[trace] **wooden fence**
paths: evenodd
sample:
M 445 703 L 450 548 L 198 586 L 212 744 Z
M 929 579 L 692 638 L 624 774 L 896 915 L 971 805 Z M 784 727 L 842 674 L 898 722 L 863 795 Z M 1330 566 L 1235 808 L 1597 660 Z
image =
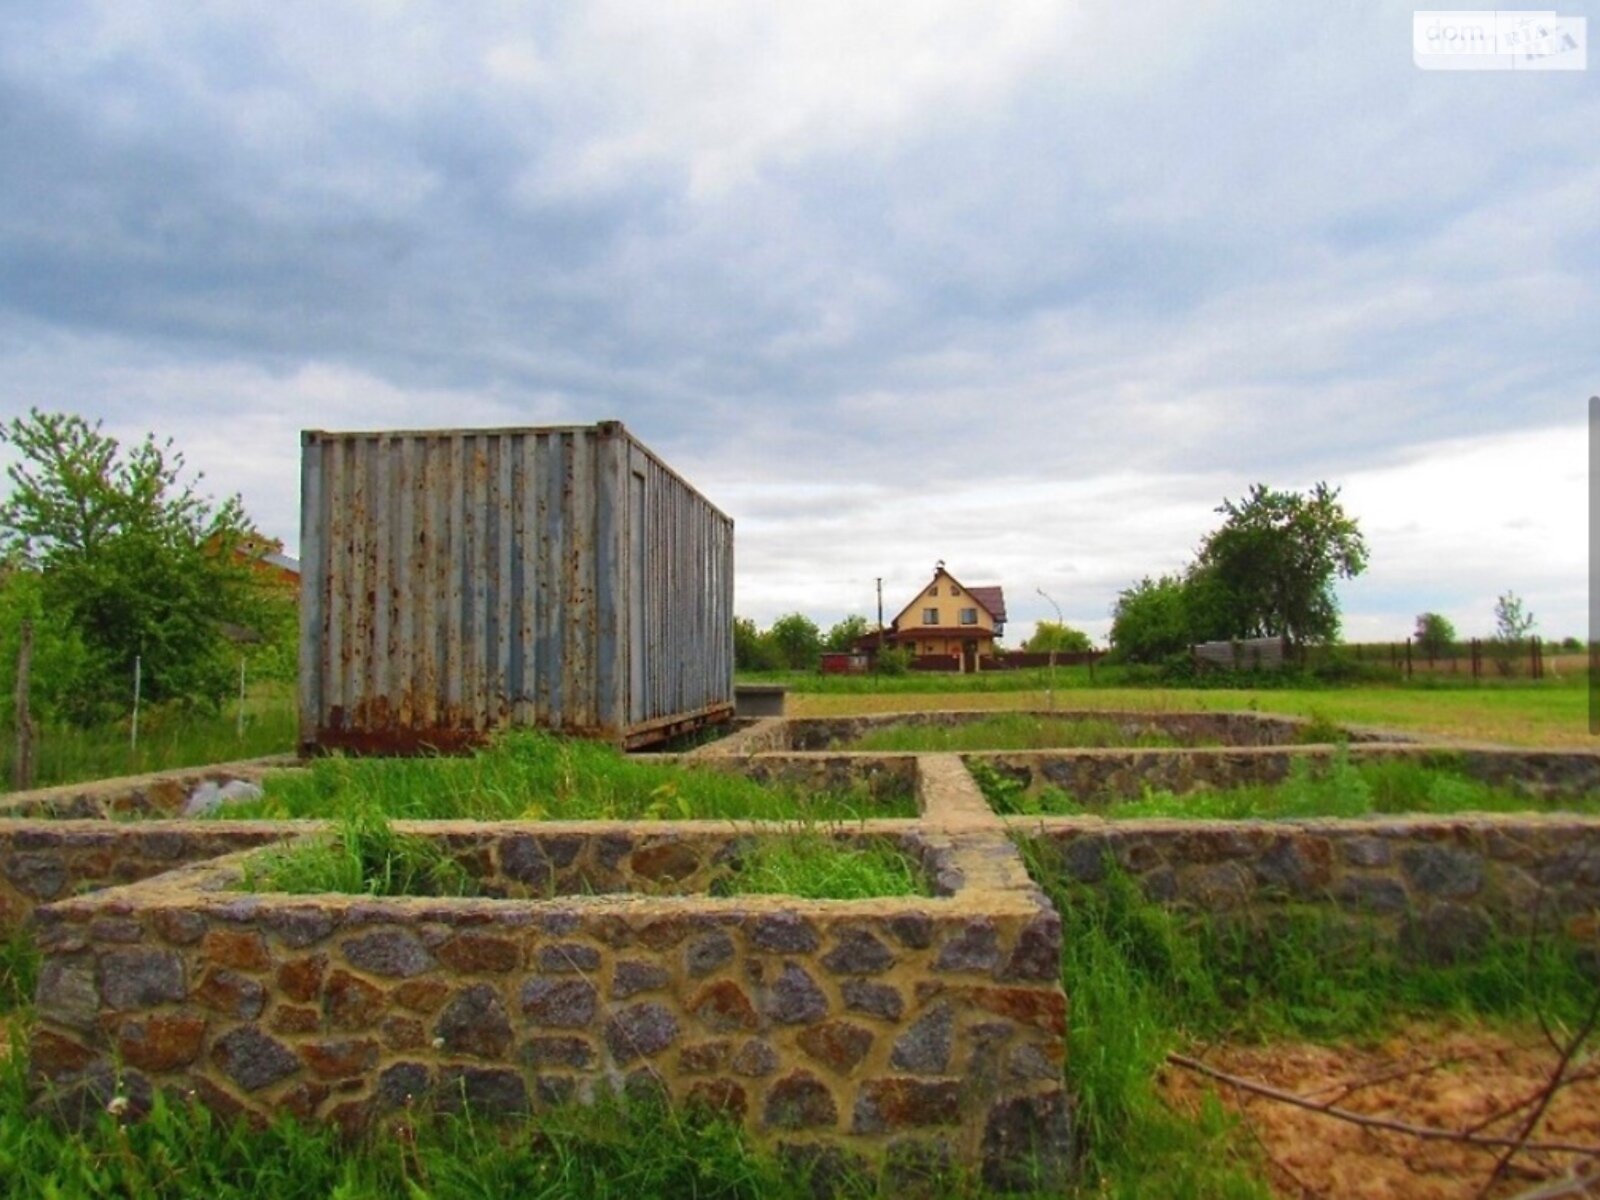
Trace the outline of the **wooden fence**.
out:
M 1382 643 L 1356 643 L 1305 648 L 1302 652 L 1304 664 L 1310 668 L 1329 667 L 1342 661 L 1354 663 L 1364 670 L 1387 670 L 1399 678 L 1414 678 L 1420 675 L 1460 675 L 1474 679 L 1493 678 L 1545 679 L 1553 648 L 1537 637 L 1509 642 L 1476 638 L 1443 646 L 1426 648 L 1409 637 L 1404 642 Z M 1569 656 L 1581 660 L 1584 652 L 1578 651 Z

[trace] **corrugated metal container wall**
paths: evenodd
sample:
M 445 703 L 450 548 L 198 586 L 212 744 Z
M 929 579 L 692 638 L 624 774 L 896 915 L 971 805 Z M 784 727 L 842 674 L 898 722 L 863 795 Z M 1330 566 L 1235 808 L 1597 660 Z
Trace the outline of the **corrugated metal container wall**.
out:
M 507 726 L 536 726 L 638 745 L 732 713 L 733 523 L 615 422 L 583 427 L 470 431 L 304 434 L 302 471 L 301 746 L 391 752 L 457 748 Z

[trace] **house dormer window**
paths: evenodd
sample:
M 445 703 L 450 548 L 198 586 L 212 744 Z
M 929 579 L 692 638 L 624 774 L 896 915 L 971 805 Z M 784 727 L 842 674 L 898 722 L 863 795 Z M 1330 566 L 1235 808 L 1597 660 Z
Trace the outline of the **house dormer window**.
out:
M 933 626 L 939 624 L 939 616 L 937 607 L 929 607 L 922 610 L 922 624 Z

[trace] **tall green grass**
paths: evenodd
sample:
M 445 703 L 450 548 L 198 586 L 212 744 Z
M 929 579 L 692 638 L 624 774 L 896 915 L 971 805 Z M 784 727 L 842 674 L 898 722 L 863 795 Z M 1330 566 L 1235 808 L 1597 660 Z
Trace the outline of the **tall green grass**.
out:
M 314 835 L 289 846 L 262 851 L 246 861 L 243 883 L 244 890 L 298 894 L 336 893 L 381 896 L 464 896 L 476 894 L 477 886 L 469 872 L 429 839 L 402 835 L 380 814 L 370 809 L 355 809 L 344 813 L 335 832 Z
M 1585 813 L 1600 812 L 1600 796 L 1567 797 L 1558 801 L 1536 799 L 1518 791 L 1483 783 L 1443 763 L 1426 764 L 1410 759 L 1353 759 L 1341 750 L 1324 761 L 1296 757 L 1283 783 L 1198 790 L 1179 794 L 1150 788 L 1137 798 L 1108 798 L 1086 802 L 1050 785 L 1029 793 L 1020 782 L 982 761 L 969 764 L 975 780 L 998 811 L 1014 815 L 1098 815 L 1113 819 L 1171 818 L 1245 820 L 1348 818 L 1393 814 L 1520 813 L 1558 810 Z
M 247 860 L 241 887 L 248 891 L 299 894 L 335 893 L 380 896 L 469 896 L 479 894 L 478 880 L 430 839 L 398 833 L 384 817 L 372 810 L 359 810 L 341 817 L 337 830 L 307 837 L 290 845 L 262 850 Z M 813 826 L 796 826 L 779 836 L 751 839 L 711 887 L 715 895 L 777 894 L 809 899 L 849 899 L 930 895 L 924 874 L 914 861 L 891 842 L 882 838 L 842 841 Z M 8 956 L 0 946 L 0 989 L 5 986 Z
M 294 752 L 298 734 L 298 720 L 291 689 L 283 685 L 260 685 L 247 698 L 243 731 L 239 730 L 236 704 L 225 705 L 220 713 L 178 704 L 148 707 L 141 713 L 137 746 L 130 745 L 130 721 L 87 729 L 49 725 L 39 731 L 35 747 L 35 786 L 42 787 Z M 0 740 L 0 787 L 9 787 L 15 746 L 11 729 Z
M 202 1108 L 159 1096 L 146 1119 L 131 1122 L 103 1112 L 77 1133 L 36 1112 L 26 1075 L 26 1048 L 14 1030 L 11 1056 L 0 1065 L 0 1166 L 5 1194 L 40 1198 L 115 1197 L 204 1197 L 208 1200 L 484 1200 L 492 1198 L 635 1200 L 656 1197 L 798 1200 L 813 1193 L 806 1173 L 752 1149 L 734 1126 L 703 1114 L 682 1114 L 648 1101 L 605 1100 L 591 1108 L 556 1110 L 528 1123 L 502 1127 L 469 1117 L 402 1110 L 364 1141 L 345 1141 L 326 1124 L 301 1124 L 285 1118 L 262 1130 L 226 1124 Z
M 358 809 L 372 809 L 391 819 L 663 819 L 858 820 L 872 817 L 916 815 L 913 796 L 874 796 L 864 787 L 842 792 L 804 792 L 797 788 L 759 783 L 743 776 L 711 768 L 647 762 L 628 757 L 607 744 L 526 731 L 505 735 L 487 748 L 468 756 L 402 759 L 332 757 L 316 760 L 307 771 L 288 772 L 267 779 L 262 799 L 228 808 L 228 817 L 331 818 Z
M 895 896 L 923 896 L 929 894 L 925 876 L 915 863 L 894 844 L 882 838 L 844 843 L 816 829 L 797 828 L 778 838 L 761 838 L 740 855 L 735 869 L 712 889 L 720 895 L 776 894 L 808 899 L 858 899 Z
M 1173 747 L 1204 744 L 1183 741 L 1156 728 L 1129 734 L 1117 722 L 1101 717 L 1055 717 L 1029 713 L 999 713 L 956 724 L 893 724 L 869 730 L 850 741 L 847 748 L 854 751 L 900 752 L 951 752 L 1102 747 Z
M 24 1008 L 31 1003 L 35 990 L 41 959 L 40 953 L 28 929 L 17 925 L 0 936 L 0 1015 L 10 1014 Z

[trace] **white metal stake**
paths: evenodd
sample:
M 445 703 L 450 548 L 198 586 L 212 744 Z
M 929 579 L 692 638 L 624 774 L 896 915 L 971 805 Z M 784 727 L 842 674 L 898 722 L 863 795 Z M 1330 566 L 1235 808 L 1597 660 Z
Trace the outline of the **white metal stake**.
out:
M 136 656 L 135 663 L 133 707 L 131 729 L 130 748 L 136 751 L 137 745 L 140 700 L 141 690 L 141 678 L 142 660 L 141 656 Z

